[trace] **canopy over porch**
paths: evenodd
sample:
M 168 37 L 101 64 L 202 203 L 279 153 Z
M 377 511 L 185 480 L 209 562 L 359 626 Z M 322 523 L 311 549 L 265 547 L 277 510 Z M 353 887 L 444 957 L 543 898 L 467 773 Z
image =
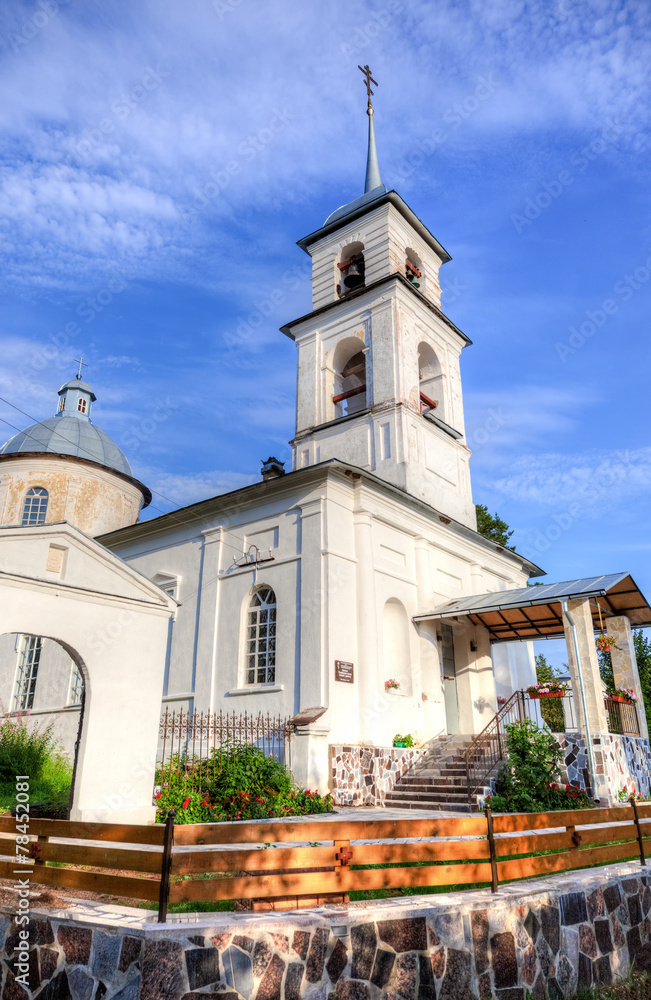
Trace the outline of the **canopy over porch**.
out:
M 482 625 L 488 630 L 491 643 L 563 637 L 565 632 L 561 602 L 565 600 L 588 600 L 595 630 L 601 628 L 602 619 L 625 615 L 635 627 L 651 626 L 651 607 L 629 574 L 619 573 L 563 582 L 538 585 L 506 591 L 494 592 L 451 600 L 414 616 L 414 622 L 466 617 L 475 625 Z

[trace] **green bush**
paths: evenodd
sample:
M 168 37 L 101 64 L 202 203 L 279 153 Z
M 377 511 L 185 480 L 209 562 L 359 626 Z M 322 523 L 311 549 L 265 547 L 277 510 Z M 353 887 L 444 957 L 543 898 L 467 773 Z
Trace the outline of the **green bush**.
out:
M 43 728 L 29 726 L 29 713 L 0 719 L 0 810 L 9 811 L 16 805 L 16 775 L 27 775 L 30 787 L 30 814 L 45 816 L 52 818 L 66 818 L 72 778 L 72 767 L 68 758 L 62 751 L 53 733 L 53 721 Z
M 487 797 L 487 801 L 495 812 L 532 812 L 582 808 L 589 808 L 593 805 L 587 793 L 568 783 L 564 786 L 557 783 L 563 759 L 562 750 L 551 734 L 537 726 L 532 720 L 527 719 L 506 725 L 506 744 L 508 763 L 499 773 L 496 780 L 495 794 Z
M 57 752 L 57 744 L 53 732 L 53 722 L 43 728 L 29 726 L 29 715 L 27 713 L 14 716 L 6 717 L 0 721 L 0 783 L 14 782 L 16 775 L 27 775 L 31 781 L 37 780 L 41 775 L 48 759 Z
M 157 772 L 157 790 L 155 798 L 158 822 L 164 822 L 170 808 L 176 809 L 176 823 L 214 822 L 257 819 L 333 811 L 332 798 L 295 787 L 290 771 L 284 764 L 264 754 L 263 750 L 250 744 L 234 742 L 213 751 L 206 759 L 194 760 L 182 756 L 175 758 Z

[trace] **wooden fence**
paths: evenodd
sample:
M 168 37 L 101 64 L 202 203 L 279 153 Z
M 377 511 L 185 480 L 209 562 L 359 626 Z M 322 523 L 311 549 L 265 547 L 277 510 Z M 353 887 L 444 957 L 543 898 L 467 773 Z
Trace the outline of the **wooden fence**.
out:
M 158 903 L 160 921 L 165 920 L 168 903 L 226 900 L 262 900 L 267 907 L 282 908 L 309 906 L 359 890 L 490 884 L 495 892 L 501 882 L 633 859 L 644 861 L 651 844 L 651 804 L 631 802 L 616 808 L 525 814 L 480 815 L 455 819 L 430 819 L 390 821 L 324 821 L 174 825 L 173 814 L 164 826 L 124 826 L 31 819 L 26 855 L 16 843 L 15 819 L 0 817 L 0 877 L 16 880 L 23 867 L 30 883 L 72 890 L 78 889 Z M 264 850 L 264 845 L 288 843 L 301 845 Z M 103 842 L 101 846 L 81 844 L 81 840 Z

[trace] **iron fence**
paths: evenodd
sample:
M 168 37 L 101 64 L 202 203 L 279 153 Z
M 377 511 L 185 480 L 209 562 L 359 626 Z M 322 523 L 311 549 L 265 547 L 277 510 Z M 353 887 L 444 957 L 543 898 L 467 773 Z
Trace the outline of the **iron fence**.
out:
M 228 751 L 245 744 L 260 749 L 267 757 L 272 757 L 291 768 L 291 742 L 295 727 L 286 719 L 268 714 L 190 712 L 182 710 L 170 711 L 166 708 L 160 722 L 157 768 L 159 776 L 193 774 L 197 779 L 197 790 L 202 791 L 202 783 L 220 770 L 225 755 Z
M 480 734 L 474 738 L 465 751 L 465 766 L 467 783 L 468 801 L 472 803 L 477 792 L 485 783 L 489 775 L 505 755 L 506 743 L 506 726 L 510 723 L 524 720 L 525 714 L 525 701 L 524 692 L 517 690 L 508 700 Z
M 640 735 L 640 728 L 636 706 L 633 702 L 627 703 L 616 701 L 610 696 L 605 698 L 605 705 L 608 722 L 609 732 L 616 734 L 638 736 Z

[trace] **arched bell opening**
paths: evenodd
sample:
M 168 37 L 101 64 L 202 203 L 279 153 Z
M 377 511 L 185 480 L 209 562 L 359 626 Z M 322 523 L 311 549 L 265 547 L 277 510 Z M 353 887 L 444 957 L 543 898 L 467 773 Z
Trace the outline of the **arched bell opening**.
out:
M 342 296 L 365 286 L 365 271 L 364 244 L 357 241 L 347 245 L 341 250 L 337 264 L 340 279 L 337 289 L 338 296 Z
M 338 344 L 335 351 L 333 364 L 334 370 L 333 412 L 332 417 L 336 418 L 352 415 L 367 408 L 367 381 L 366 358 L 363 348 L 363 343 L 357 338 L 347 338 Z
M 445 419 L 443 374 L 440 362 L 433 348 L 427 342 L 420 342 L 418 349 L 419 391 L 421 413 L 431 412 L 442 419 Z

